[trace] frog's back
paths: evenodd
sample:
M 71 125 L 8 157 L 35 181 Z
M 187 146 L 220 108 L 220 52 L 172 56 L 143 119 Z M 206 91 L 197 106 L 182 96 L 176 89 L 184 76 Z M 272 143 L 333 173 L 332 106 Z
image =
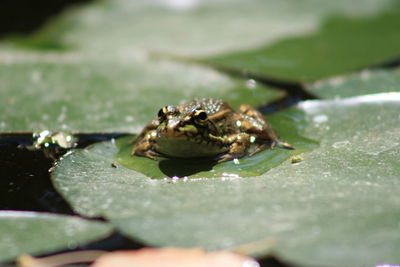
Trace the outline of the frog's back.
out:
M 218 113 L 222 111 L 228 111 L 226 110 L 232 111 L 232 109 L 229 104 L 219 99 L 205 98 L 196 98 L 194 100 L 183 105 L 183 110 L 181 110 L 181 112 L 186 113 L 190 113 L 192 110 L 197 109 L 202 109 L 207 112 L 208 115 L 211 116 Z

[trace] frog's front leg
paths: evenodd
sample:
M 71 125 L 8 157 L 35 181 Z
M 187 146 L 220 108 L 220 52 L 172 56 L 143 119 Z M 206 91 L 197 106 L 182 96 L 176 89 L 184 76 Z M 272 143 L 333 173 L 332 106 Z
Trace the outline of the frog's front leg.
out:
M 226 142 L 229 144 L 229 150 L 223 155 L 218 159 L 218 162 L 222 162 L 230 160 L 236 158 L 244 156 L 246 152 L 249 148 L 251 144 L 250 139 L 250 135 L 246 133 L 238 133 L 240 134 L 235 134 L 228 137 Z
M 134 144 L 132 148 L 131 155 L 145 156 L 151 159 L 156 160 L 156 156 L 160 155 L 159 154 L 153 150 L 154 145 L 156 140 L 156 129 L 158 124 L 157 123 L 153 121 L 152 123 L 148 124 L 142 132 L 137 136 L 136 136 L 132 142 Z

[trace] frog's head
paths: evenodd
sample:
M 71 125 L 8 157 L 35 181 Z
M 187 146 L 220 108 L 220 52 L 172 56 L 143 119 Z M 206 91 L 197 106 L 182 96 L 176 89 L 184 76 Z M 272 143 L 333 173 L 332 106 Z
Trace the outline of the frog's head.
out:
M 212 133 L 216 134 L 217 130 L 214 124 L 208 119 L 208 115 L 206 111 L 200 107 L 195 108 L 191 110 L 180 110 L 174 106 L 165 106 L 159 110 L 157 118 L 160 125 L 157 128 L 157 134 L 159 138 L 178 138 L 182 137 L 186 139 L 197 138 L 195 137 L 203 136 L 206 134 Z

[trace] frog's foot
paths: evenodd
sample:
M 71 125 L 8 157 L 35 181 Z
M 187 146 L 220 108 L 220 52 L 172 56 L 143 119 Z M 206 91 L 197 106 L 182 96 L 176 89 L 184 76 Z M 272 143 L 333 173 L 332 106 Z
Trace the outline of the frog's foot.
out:
M 295 149 L 291 144 L 277 140 L 273 140 L 272 142 L 268 143 L 257 144 L 256 148 L 250 153 L 249 152 L 249 156 L 252 156 L 257 153 L 263 150 L 268 147 L 271 149 L 273 149 L 277 146 L 287 149 L 291 149 L 291 150 Z
M 159 153 L 155 152 L 152 148 L 152 143 L 147 140 L 145 141 L 142 140 L 141 142 L 135 144 L 132 148 L 131 155 L 142 156 L 144 156 L 154 160 L 157 160 L 157 158 L 155 157 L 159 156 Z
M 230 142 L 232 142 L 229 149 L 226 154 L 222 155 L 218 160 L 218 163 L 224 162 L 230 160 L 237 158 L 243 157 L 246 153 L 247 150 L 250 146 L 250 137 L 247 133 L 243 133 L 241 134 L 237 134 L 229 137 Z
M 272 150 L 275 146 L 277 146 L 287 149 L 293 150 L 295 149 L 294 146 L 288 143 L 280 141 L 281 140 L 274 140 L 271 145 Z
M 160 154 L 150 149 L 148 150 L 143 150 L 133 149 L 131 155 L 134 156 L 132 155 L 140 156 L 144 156 L 153 160 L 157 160 L 157 156 L 160 156 Z
M 265 149 L 267 145 L 268 144 L 258 144 L 254 150 L 249 153 L 249 156 L 252 156 L 257 153 Z

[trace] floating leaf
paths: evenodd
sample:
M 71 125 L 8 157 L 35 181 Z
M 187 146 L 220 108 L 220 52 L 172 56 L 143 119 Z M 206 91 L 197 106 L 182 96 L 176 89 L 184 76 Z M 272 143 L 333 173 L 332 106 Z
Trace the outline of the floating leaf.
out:
M 365 71 L 348 76 L 341 76 L 309 84 L 307 90 L 324 99 L 333 99 L 350 97 L 354 96 L 386 92 L 400 91 L 400 70 L 391 71 L 381 70 L 369 71 L 371 70 L 365 70 Z
M 38 255 L 51 253 L 63 249 L 71 249 L 76 247 L 108 236 L 111 232 L 112 228 L 109 224 L 91 221 L 76 217 L 50 214 L 36 212 L 16 211 L 0 211 L 0 261 L 10 261 L 21 255 L 26 253 Z
M 279 41 L 272 45 L 268 45 L 249 50 L 245 50 L 214 56 L 204 61 L 229 69 L 234 69 L 255 75 L 300 81 L 307 81 L 319 79 L 358 70 L 364 67 L 389 61 L 400 56 L 400 36 L 398 32 L 400 25 L 400 9 L 397 5 L 380 14 L 367 17 L 335 17 L 328 20 L 322 25 L 318 32 L 311 34 Z
M 377 12 L 388 7 L 392 0 L 355 0 L 351 2 L 341 0 L 321 3 L 314 0 L 304 0 L 300 2 L 275 0 L 262 1 L 258 0 L 238 1 L 176 1 L 140 0 L 134 1 L 124 0 L 100 1 L 69 10 L 60 18 L 54 21 L 29 40 L 25 40 L 25 44 L 41 48 L 68 48 L 78 50 L 82 49 L 89 53 L 93 52 L 98 55 L 111 54 L 125 54 L 137 49 L 149 51 L 160 51 L 178 55 L 195 56 L 217 54 L 246 49 L 252 49 L 272 42 L 279 39 L 308 32 L 318 27 L 321 18 L 334 14 L 355 15 L 359 16 Z
M 0 131 L 33 131 L 48 130 L 52 131 L 109 132 L 136 132 L 154 117 L 159 108 L 168 104 L 176 104 L 197 97 L 209 97 L 222 98 L 234 104 L 240 101 L 255 105 L 259 105 L 279 97 L 283 93 L 252 83 L 250 87 L 243 81 L 231 78 L 211 69 L 192 64 L 188 65 L 165 60 L 148 59 L 138 57 L 122 60 L 106 58 L 99 60 L 77 53 L 46 53 L 20 52 L 13 50 L 0 51 L 0 106 L 8 107 L 0 114 Z
M 307 137 L 321 141 L 321 146 L 313 151 L 304 154 L 300 163 L 292 164 L 289 160 L 264 174 L 253 178 L 184 180 L 171 183 L 161 180 L 150 179 L 144 175 L 117 164 L 117 168 L 111 166 L 118 149 L 114 143 L 102 143 L 85 150 L 77 150 L 60 161 L 52 177 L 55 185 L 77 212 L 89 216 L 105 216 L 118 228 L 127 235 L 153 245 L 163 246 L 202 247 L 210 250 L 223 249 L 265 238 L 270 238 L 276 241 L 274 252 L 285 260 L 299 264 L 321 266 L 328 264 L 335 266 L 370 266 L 386 263 L 398 263 L 400 259 L 398 254 L 400 225 L 399 226 L 400 184 L 399 175 L 400 139 L 400 93 L 373 95 L 334 101 L 306 101 L 296 108 L 304 113 L 306 122 L 302 127 L 302 133 Z

